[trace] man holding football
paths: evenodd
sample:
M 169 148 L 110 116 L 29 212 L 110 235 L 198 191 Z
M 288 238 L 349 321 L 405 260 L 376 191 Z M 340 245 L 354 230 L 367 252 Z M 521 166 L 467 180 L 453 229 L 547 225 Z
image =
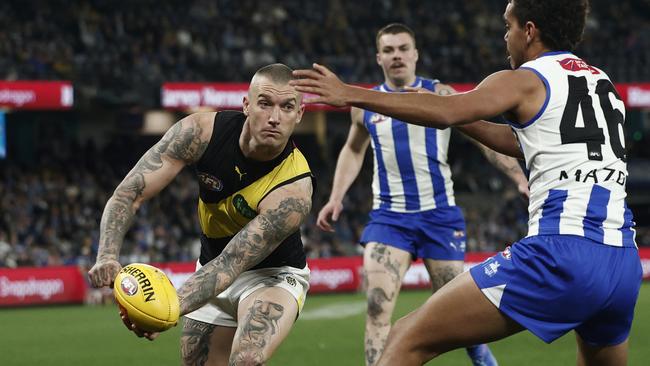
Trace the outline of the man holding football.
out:
M 99 249 L 96 263 L 88 274 L 94 287 L 111 286 L 121 267 L 118 258 L 123 239 L 142 203 L 160 192 L 186 165 L 194 168 L 200 188 L 198 210 L 201 231 L 201 255 L 197 263 L 197 270 L 178 290 L 181 316 L 185 316 L 181 341 L 181 356 L 184 365 L 219 365 L 264 364 L 288 334 L 302 307 L 308 287 L 309 272 L 299 230 L 312 205 L 312 175 L 306 160 L 289 138 L 303 115 L 302 95 L 291 86 L 292 70 L 280 63 L 262 67 L 252 78 L 248 93 L 243 102 L 243 112 L 229 111 L 192 114 L 176 123 L 138 162 L 119 185 L 107 203 L 101 219 Z M 139 336 L 154 339 L 158 334 L 143 331 L 130 322 L 127 314 L 121 313 L 126 325 Z

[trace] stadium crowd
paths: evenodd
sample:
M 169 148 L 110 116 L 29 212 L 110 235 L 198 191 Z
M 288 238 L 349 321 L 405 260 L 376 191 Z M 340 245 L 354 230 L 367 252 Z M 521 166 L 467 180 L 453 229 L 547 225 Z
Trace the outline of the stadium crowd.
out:
M 142 0 L 116 3 L 104 0 L 4 1 L 0 4 L 0 70 L 2 79 L 68 79 L 74 81 L 79 96 L 119 104 L 156 105 L 160 83 L 166 81 L 243 81 L 261 65 L 280 61 L 292 67 L 310 65 L 314 60 L 331 66 L 347 81 L 372 83 L 383 78 L 375 62 L 375 31 L 391 21 L 402 21 L 416 30 L 420 52 L 419 70 L 424 75 L 456 82 L 475 82 L 493 72 L 507 67 L 503 37 L 503 22 L 494 14 L 501 14 L 504 0 L 424 1 L 411 0 L 358 2 L 337 0 L 307 2 L 295 0 L 244 1 L 218 0 L 164 1 Z M 594 0 L 584 42 L 577 52 L 592 64 L 607 65 L 610 76 L 617 82 L 650 81 L 650 68 L 645 67 L 650 59 L 650 4 L 646 1 L 619 1 Z
M 502 12 L 504 0 L 428 1 L 412 0 L 359 2 L 336 0 L 303 2 L 295 0 L 243 1 L 219 0 L 161 1 L 145 0 L 115 3 L 104 0 L 37 0 L 26 2 L 13 0 L 0 2 L 0 78 L 7 80 L 30 79 L 72 79 L 81 102 L 96 100 L 118 105 L 158 106 L 160 83 L 167 81 L 245 81 L 260 65 L 279 61 L 298 68 L 317 61 L 331 66 L 347 81 L 374 83 L 383 79 L 375 62 L 375 38 L 376 30 L 390 21 L 403 21 L 416 30 L 420 52 L 419 74 L 455 82 L 474 82 L 506 66 L 502 21 L 493 15 Z M 40 140 L 35 163 L 27 164 L 0 159 L 0 267 L 76 264 L 85 266 L 94 262 L 101 212 L 112 190 L 144 151 L 155 142 L 151 137 L 117 136 L 101 148 L 91 141 L 67 140 L 61 131 Z M 525 234 L 527 217 L 525 205 L 506 179 L 488 165 L 467 141 L 457 139 L 451 142 L 450 155 L 459 203 L 468 221 L 468 250 L 498 250 Z M 125 242 L 123 262 L 183 261 L 196 259 L 199 247 L 196 208 L 197 187 L 191 171 L 185 171 L 160 196 L 143 205 Z M 593 11 L 582 46 L 576 52 L 594 64 L 605 65 L 613 81 L 650 81 L 650 3 L 646 2 L 592 0 Z M 311 217 L 303 227 L 303 237 L 309 258 L 360 254 L 358 240 L 372 205 L 370 187 L 372 168 L 370 160 L 346 197 L 344 214 L 336 224 L 337 234 L 324 233 L 315 226 L 315 215 L 328 198 L 335 160 L 347 134 L 347 126 L 328 135 L 328 153 L 324 154 L 313 143 L 296 138 L 299 146 L 304 147 L 319 181 Z M 638 245 L 650 245 L 650 229 L 640 227 L 637 231 Z

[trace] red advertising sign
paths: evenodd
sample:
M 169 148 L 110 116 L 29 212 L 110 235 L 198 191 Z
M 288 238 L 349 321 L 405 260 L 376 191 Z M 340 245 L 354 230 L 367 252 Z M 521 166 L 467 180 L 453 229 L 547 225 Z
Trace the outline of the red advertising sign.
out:
M 323 259 L 308 259 L 308 265 L 311 271 L 310 286 L 310 293 L 344 292 L 361 290 L 363 278 L 363 257 L 338 257 Z M 417 259 L 406 272 L 403 281 L 403 287 L 409 289 L 430 288 L 430 282 L 429 276 L 422 261 Z M 163 263 L 155 265 L 167 273 L 175 287 L 179 288 L 186 279 L 194 272 L 195 263 Z M 488 252 L 473 252 L 466 254 L 464 268 L 467 270 L 495 254 Z M 650 280 L 650 248 L 639 249 L 643 271 L 643 280 Z
M 73 266 L 59 267 L 28 267 L 12 269 L 0 268 L 0 306 L 17 306 L 43 304 L 68 303 L 82 303 L 86 294 L 87 285 L 79 269 Z
M 23 110 L 41 110 L 68 109 L 73 106 L 74 98 L 73 88 L 71 82 L 67 81 L 0 81 L 0 107 Z
M 616 87 L 628 108 L 650 108 L 650 83 L 632 83 L 628 84 L 617 84 Z
M 218 110 L 223 109 L 241 109 L 243 104 L 243 99 L 248 93 L 248 83 L 209 83 L 176 82 L 172 83 L 163 83 L 161 93 L 161 103 L 164 109 L 183 110 L 201 107 L 206 107 Z M 335 108 L 324 105 L 307 105 L 307 110 L 335 110 Z
M 327 259 L 309 259 L 308 264 L 311 271 L 310 282 L 310 293 L 334 292 L 357 291 L 360 287 L 362 279 L 361 278 L 363 257 L 336 257 Z
M 88 287 L 85 277 L 86 273 L 81 273 L 77 267 L 73 266 L 63 267 L 29 267 L 12 269 L 0 268 L 0 306 L 19 306 L 64 303 L 83 303 Z M 347 292 L 357 291 L 361 289 L 363 279 L 362 275 L 363 257 L 339 257 L 324 259 L 311 259 L 307 261 L 311 270 L 310 293 Z M 194 273 L 195 265 L 194 261 L 184 263 L 158 263 L 154 265 L 165 272 L 177 289 Z M 430 283 L 428 274 L 422 260 L 415 261 L 405 275 L 403 282 L 403 288 L 429 288 Z M 495 253 L 467 253 L 465 260 L 465 270 L 482 262 Z M 643 280 L 650 280 L 650 248 L 640 248 L 639 252 L 643 269 Z
M 248 83 L 187 83 L 163 83 L 161 92 L 162 106 L 167 109 L 182 110 L 200 107 L 207 107 L 215 109 L 241 109 L 243 97 L 247 95 Z M 616 88 L 628 108 L 650 108 L 650 83 L 632 83 L 628 84 L 617 84 Z M 477 85 L 473 83 L 452 83 L 451 86 L 459 92 L 465 92 L 473 89 Z M 337 109 L 324 105 L 307 105 L 307 110 L 333 110 Z M 359 86 L 369 88 L 375 86 L 370 84 L 355 84 Z M 307 95 L 307 99 L 311 96 Z

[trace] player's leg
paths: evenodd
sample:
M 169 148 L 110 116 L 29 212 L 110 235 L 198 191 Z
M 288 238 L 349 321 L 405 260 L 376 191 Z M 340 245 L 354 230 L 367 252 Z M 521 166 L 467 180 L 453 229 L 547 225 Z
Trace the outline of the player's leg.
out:
M 462 273 L 464 262 L 459 260 L 444 260 L 424 259 L 425 266 L 430 276 L 432 284 L 432 289 L 434 293 L 447 283 L 457 276 Z M 496 360 L 488 346 L 483 344 L 467 347 L 466 350 L 474 366 L 493 366 L 498 364 Z
M 418 229 L 417 255 L 422 258 L 430 276 L 434 293 L 443 286 L 457 276 L 463 271 L 466 242 L 466 227 L 462 213 L 458 207 L 444 207 L 421 213 Z M 496 366 L 497 362 L 487 345 L 481 344 L 467 347 L 467 353 L 474 366 Z
M 367 298 L 367 310 L 365 334 L 365 353 L 366 365 L 375 365 L 385 345 L 391 325 L 391 319 L 401 285 L 402 279 L 411 262 L 411 254 L 404 250 L 376 242 L 370 242 L 365 245 L 364 256 L 364 276 Z
M 233 341 L 230 359 L 230 365 L 261 365 L 266 363 L 273 353 L 289 333 L 296 319 L 299 310 L 298 303 L 295 297 L 285 289 L 278 287 L 263 287 L 256 290 L 245 298 L 239 303 L 238 318 L 238 327 Z
M 463 272 L 463 268 L 464 262 L 461 260 L 445 260 L 427 259 L 423 259 L 424 264 L 432 282 L 432 292 L 434 293 L 444 286 L 444 285 Z
M 187 318 L 184 318 L 181 339 L 181 360 L 183 365 L 190 366 L 227 366 L 232 342 L 236 329 L 235 327 L 231 327 L 219 326 Z
M 577 360 L 577 366 L 610 366 L 627 365 L 628 346 L 628 342 L 627 340 L 620 344 L 609 346 L 596 346 L 590 345 L 582 339 L 580 335 L 576 333 L 578 347 Z
M 455 278 L 430 297 L 424 305 L 396 322 L 390 333 L 386 347 L 378 365 L 421 365 L 432 358 L 453 349 L 494 341 L 516 333 L 524 329 L 523 327 L 500 312 L 487 298 L 478 287 L 467 271 Z

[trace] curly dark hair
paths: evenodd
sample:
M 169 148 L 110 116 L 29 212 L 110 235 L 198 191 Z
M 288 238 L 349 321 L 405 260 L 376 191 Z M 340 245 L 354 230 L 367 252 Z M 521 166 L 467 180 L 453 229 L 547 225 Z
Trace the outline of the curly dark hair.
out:
M 537 28 L 541 30 L 541 39 L 544 45 L 555 51 L 573 51 L 577 45 L 581 42 L 589 9 L 589 0 L 509 0 L 513 5 L 513 15 L 522 27 L 529 21 L 535 24 Z

